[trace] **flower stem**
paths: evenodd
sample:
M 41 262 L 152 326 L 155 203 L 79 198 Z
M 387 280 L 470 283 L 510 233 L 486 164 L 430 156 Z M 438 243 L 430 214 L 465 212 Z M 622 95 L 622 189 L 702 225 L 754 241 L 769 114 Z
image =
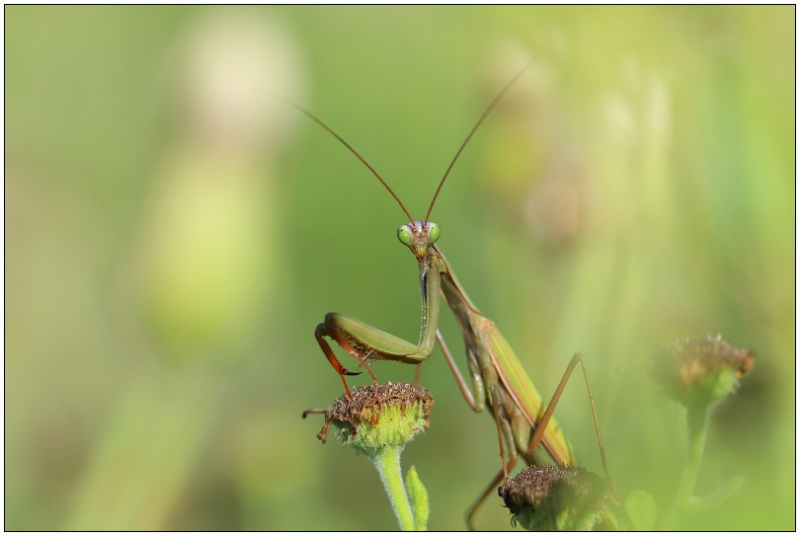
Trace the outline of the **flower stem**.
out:
M 405 486 L 402 478 L 400 464 L 400 454 L 403 449 L 403 445 L 385 445 L 384 447 L 376 450 L 372 458 L 378 471 L 397 518 L 401 530 L 408 531 L 413 531 L 415 527 L 414 519 Z
M 711 405 L 700 404 L 695 406 L 689 405 L 687 409 L 688 439 L 689 443 L 688 460 L 683 472 L 681 480 L 675 500 L 662 526 L 662 530 L 674 530 L 678 522 L 687 509 L 695 486 L 706 438 L 708 419 Z

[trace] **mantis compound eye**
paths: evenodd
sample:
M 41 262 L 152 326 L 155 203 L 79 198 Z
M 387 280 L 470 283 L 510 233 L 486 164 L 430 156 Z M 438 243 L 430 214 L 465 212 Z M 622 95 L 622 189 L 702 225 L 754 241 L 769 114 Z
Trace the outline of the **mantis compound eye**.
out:
M 413 235 L 411 230 L 408 225 L 403 225 L 398 228 L 397 232 L 397 236 L 401 243 L 405 245 L 410 247 L 413 243 Z
M 435 223 L 429 222 L 428 225 L 428 229 L 429 243 L 433 244 L 439 239 L 441 231 L 439 226 Z

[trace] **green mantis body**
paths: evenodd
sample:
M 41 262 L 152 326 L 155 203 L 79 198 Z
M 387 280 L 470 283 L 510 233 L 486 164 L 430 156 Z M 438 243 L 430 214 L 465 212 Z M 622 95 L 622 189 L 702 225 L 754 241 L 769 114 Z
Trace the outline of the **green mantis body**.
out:
M 331 338 L 344 350 L 356 358 L 375 381 L 375 377 L 367 364 L 374 360 L 389 360 L 418 365 L 431 357 L 437 339 L 465 400 L 473 411 L 478 412 L 488 409 L 496 423 L 503 467 L 466 514 L 470 529 L 475 514 L 482 503 L 502 480 L 507 481 L 508 475 L 520 456 L 528 465 L 578 465 L 573 449 L 552 416 L 552 412 L 571 373 L 578 363 L 582 364 L 588 388 L 588 375 L 584 359 L 579 353 L 573 357 L 550 403 L 545 408 L 541 397 L 508 343 L 492 321 L 479 312 L 458 281 L 450 265 L 435 243 L 440 233 L 439 226 L 428 221 L 414 221 L 396 196 L 376 172 L 342 139 L 315 117 L 298 106 L 290 103 L 326 129 L 343 143 L 373 172 L 400 204 L 411 222 L 398 228 L 398 239 L 414 253 L 419 266 L 422 304 L 421 333 L 419 342 L 415 344 L 373 327 L 353 317 L 339 313 L 328 313 L 316 329 L 315 336 L 326 357 L 339 374 L 349 397 L 349 389 L 344 376 L 356 374 L 344 368 L 325 339 Z M 438 328 L 441 295 L 454 314 L 463 337 L 472 389 L 459 370 Z M 431 209 L 444 180 L 469 139 L 488 114 L 525 69 L 512 79 L 484 113 L 460 148 L 442 180 L 431 204 Z M 603 467 L 608 475 L 593 399 L 589 390 Z M 612 500 L 619 504 L 612 484 Z
M 481 412 L 487 407 L 497 425 L 503 467 L 468 512 L 467 519 L 471 528 L 476 511 L 502 479 L 506 479 L 520 456 L 529 465 L 563 465 L 576 466 L 578 462 L 570 444 L 552 416 L 553 409 L 574 367 L 580 362 L 586 371 L 585 360 L 577 353 L 569 366 L 550 404 L 545 408 L 539 394 L 508 343 L 492 321 L 479 312 L 460 285 L 444 255 L 429 239 L 432 223 L 415 222 L 401 227 L 399 232 L 408 231 L 414 239 L 409 247 L 419 262 L 423 306 L 422 332 L 419 344 L 413 344 L 341 313 L 329 313 L 316 330 L 315 335 L 327 358 L 339 373 L 349 394 L 344 375 L 352 374 L 342 366 L 323 337 L 328 336 L 361 362 L 372 376 L 366 361 L 385 359 L 407 363 L 420 364 L 431 356 L 435 339 L 439 343 L 467 403 L 474 412 Z M 454 313 L 465 343 L 472 389 L 468 386 L 438 329 L 439 293 Z M 508 459 L 504 445 L 508 446 Z

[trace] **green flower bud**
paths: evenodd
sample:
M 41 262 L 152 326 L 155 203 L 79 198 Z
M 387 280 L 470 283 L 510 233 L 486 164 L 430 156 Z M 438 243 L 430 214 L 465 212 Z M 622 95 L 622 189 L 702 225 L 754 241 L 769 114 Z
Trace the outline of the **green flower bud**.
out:
M 401 445 L 410 441 L 420 433 L 429 427 L 429 412 L 434 400 L 426 389 L 403 382 L 376 384 L 356 388 L 352 393 L 352 400 L 344 395 L 334 402 L 333 406 L 325 411 L 325 424 L 318 437 L 324 444 L 331 424 L 338 430 L 337 435 L 344 445 L 351 445 L 370 454 L 374 451 L 388 445 Z
M 579 467 L 556 466 L 532 466 L 527 468 L 499 489 L 499 493 L 512 514 L 512 525 L 519 523 L 528 530 L 568 530 L 590 530 L 603 520 L 603 513 L 610 488 L 606 481 L 600 477 Z
M 647 361 L 645 368 L 651 377 L 669 397 L 687 406 L 704 405 L 720 400 L 735 390 L 741 377 L 749 373 L 754 364 L 754 355 L 746 349 L 735 346 L 719 336 L 704 339 L 678 340 L 662 348 Z

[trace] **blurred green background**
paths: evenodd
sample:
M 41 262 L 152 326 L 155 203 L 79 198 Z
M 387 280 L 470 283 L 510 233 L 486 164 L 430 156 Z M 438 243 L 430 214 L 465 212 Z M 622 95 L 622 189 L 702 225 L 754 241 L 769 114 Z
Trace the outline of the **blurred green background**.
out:
M 303 103 L 353 145 L 388 181 L 416 218 L 422 218 L 440 176 L 486 105 L 530 56 L 537 60 L 474 137 L 447 182 L 431 217 L 443 228 L 440 245 L 476 304 L 502 329 L 545 398 L 549 398 L 574 350 L 587 356 L 611 472 L 622 495 L 637 487 L 653 493 L 663 516 L 677 487 L 685 451 L 684 413 L 652 385 L 637 364 L 673 338 L 717 335 L 756 352 L 756 369 L 715 413 L 696 492 L 712 491 L 736 474 L 746 477 L 744 488 L 715 512 L 684 519 L 684 529 L 794 529 L 795 481 L 795 119 L 794 7 L 312 7 L 254 8 L 6 6 L 5 321 L 5 529 L 393 529 L 397 524 L 369 460 L 315 438 L 323 419 L 300 420 L 302 410 L 329 405 L 343 390 L 311 334 L 326 312 L 340 310 L 413 341 L 420 326 L 417 264 L 394 235 L 404 215 L 370 173 L 332 137 L 299 113 L 269 96 L 273 91 Z M 431 496 L 430 529 L 464 529 L 463 512 L 500 466 L 493 421 L 468 410 L 438 350 L 421 375 L 435 399 L 430 430 L 405 449 L 404 466 L 415 465 Z M 575 379 L 555 412 L 584 465 L 601 472 L 585 388 Z M 493 496 L 477 518 L 480 529 L 510 529 L 508 511 Z M 381 381 L 413 378 L 413 366 L 380 362 L 372 367 Z M 442 329 L 458 357 L 464 355 L 455 322 L 445 310 Z

